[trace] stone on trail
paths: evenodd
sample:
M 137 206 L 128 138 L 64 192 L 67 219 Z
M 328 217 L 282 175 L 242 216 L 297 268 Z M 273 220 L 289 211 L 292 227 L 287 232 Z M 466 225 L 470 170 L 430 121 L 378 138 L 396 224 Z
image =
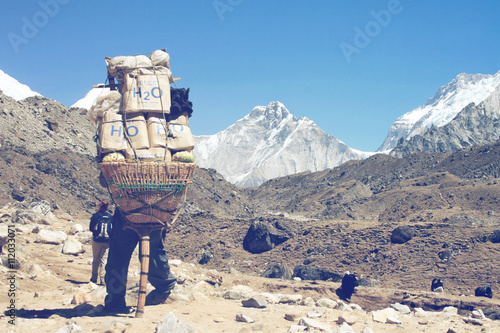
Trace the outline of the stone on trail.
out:
M 374 311 L 372 312 L 372 316 L 374 321 L 382 323 L 387 323 L 388 321 L 389 316 L 393 319 L 398 319 L 398 315 L 396 310 L 392 308 L 385 308 L 385 309 Z
M 337 333 L 355 333 L 355 332 L 351 327 L 350 325 L 345 322 L 341 324 L 337 331 Z
M 195 330 L 188 325 L 178 319 L 173 313 L 174 312 L 169 312 L 161 321 L 157 326 L 156 333 L 195 333 Z
M 236 321 L 240 322 L 251 323 L 255 322 L 256 321 L 252 318 L 246 315 L 239 313 L 237 314 L 236 315 Z
M 257 295 L 249 299 L 245 300 L 242 301 L 242 305 L 245 307 L 262 308 L 266 308 L 268 304 L 265 298 L 259 295 Z
M 83 245 L 77 240 L 75 236 L 68 236 L 64 243 L 62 251 L 63 254 L 72 255 L 77 255 L 80 253 L 84 252 Z
M 69 235 L 75 235 L 80 232 L 83 232 L 85 230 L 81 224 L 75 224 L 71 226 L 68 232 Z
M 316 320 L 304 317 L 302 317 L 299 321 L 298 325 L 305 326 L 306 326 L 308 331 L 313 331 L 317 330 L 322 332 L 333 333 L 333 331 L 329 325 Z
M 36 240 L 37 243 L 50 244 L 57 244 L 55 245 L 62 244 L 67 239 L 67 235 L 62 231 L 54 231 L 46 229 L 41 229 L 38 233 Z

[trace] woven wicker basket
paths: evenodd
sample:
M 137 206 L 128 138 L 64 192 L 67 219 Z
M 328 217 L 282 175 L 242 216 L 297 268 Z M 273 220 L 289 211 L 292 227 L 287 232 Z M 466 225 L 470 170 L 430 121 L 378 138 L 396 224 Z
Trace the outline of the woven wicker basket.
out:
M 129 223 L 141 225 L 146 224 L 159 224 L 166 225 L 173 215 L 186 192 L 186 187 L 189 183 L 196 167 L 196 163 L 164 162 L 106 162 L 99 164 L 107 183 L 110 194 L 117 208 L 122 212 Z

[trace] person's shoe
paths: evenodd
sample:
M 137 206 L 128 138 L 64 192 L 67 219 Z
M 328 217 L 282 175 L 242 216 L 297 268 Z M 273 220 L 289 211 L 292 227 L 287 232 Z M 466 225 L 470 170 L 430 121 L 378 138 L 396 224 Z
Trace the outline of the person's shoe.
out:
M 125 305 L 127 304 L 120 302 L 115 302 L 117 303 L 112 302 L 111 303 L 105 304 L 104 307 L 104 312 L 111 313 L 117 313 L 126 314 L 130 313 L 130 308 Z
M 162 304 L 166 301 L 169 296 L 171 292 L 169 291 L 165 292 L 161 292 L 156 290 L 151 291 L 146 297 L 145 304 L 146 305 L 157 305 Z
M 95 284 L 97 284 L 97 278 L 91 278 L 90 281 L 91 282 Z

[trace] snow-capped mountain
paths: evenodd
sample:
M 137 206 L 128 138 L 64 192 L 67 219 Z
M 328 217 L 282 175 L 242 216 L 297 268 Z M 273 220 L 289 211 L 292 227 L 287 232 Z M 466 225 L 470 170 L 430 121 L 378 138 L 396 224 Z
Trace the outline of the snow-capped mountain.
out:
M 442 127 L 433 127 L 420 134 L 413 135 L 411 138 L 400 141 L 390 154 L 397 157 L 403 157 L 413 153 L 424 151 L 431 152 L 451 152 L 478 145 L 483 145 L 493 143 L 500 139 L 500 85 L 497 85 L 496 89 L 483 101 L 477 105 L 473 103 L 469 104 L 456 115 L 452 120 Z
M 318 171 L 337 166 L 349 160 L 365 158 L 370 154 L 354 150 L 334 137 L 324 132 L 311 120 L 305 117 L 296 118 L 279 102 L 272 102 L 267 106 L 256 106 L 252 112 L 226 129 L 214 135 L 195 137 L 196 148 L 194 152 L 197 164 L 202 167 L 215 169 L 229 181 L 239 186 L 256 186 L 269 179 L 306 171 Z
M 0 89 L 4 94 L 13 98 L 18 101 L 19 101 L 28 97 L 35 96 L 37 95 L 42 96 L 36 92 L 31 90 L 27 85 L 22 84 L 1 70 L 0 71 Z
M 468 74 L 462 73 L 449 83 L 438 90 L 434 97 L 430 99 L 423 105 L 401 116 L 393 123 L 383 144 L 379 147 L 378 151 L 385 151 L 393 149 L 401 137 L 408 139 L 414 136 L 422 133 L 433 126 L 442 127 L 448 123 L 465 107 L 471 103 L 479 104 L 487 98 L 495 89 L 500 83 L 500 71 L 494 75 L 480 74 Z
M 91 108 L 98 96 L 102 94 L 110 91 L 110 89 L 108 88 L 93 88 L 81 99 L 75 103 L 70 107 L 75 107 L 87 109 L 87 110 Z

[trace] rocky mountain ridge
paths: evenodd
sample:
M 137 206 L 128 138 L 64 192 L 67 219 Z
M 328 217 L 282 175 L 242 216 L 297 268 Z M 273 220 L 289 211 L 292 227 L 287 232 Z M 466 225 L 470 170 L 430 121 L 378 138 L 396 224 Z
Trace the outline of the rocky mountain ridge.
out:
M 420 134 L 416 134 L 408 139 L 401 138 L 396 147 L 391 151 L 390 155 L 401 157 L 420 151 L 433 152 L 448 152 L 455 151 L 473 146 L 487 144 L 500 139 L 500 86 L 499 84 L 494 91 L 483 101 L 477 105 L 472 103 L 463 109 L 450 121 L 446 125 L 439 127 L 432 127 Z
M 482 74 L 471 74 L 461 73 L 449 83 L 439 88 L 435 95 L 421 106 L 399 117 L 392 125 L 386 138 L 377 151 L 381 152 L 393 149 L 401 138 L 408 139 L 416 135 L 419 135 L 432 127 L 442 127 L 448 123 L 470 103 L 478 104 L 485 100 L 488 96 L 494 92 L 500 83 L 500 71 L 494 75 Z

